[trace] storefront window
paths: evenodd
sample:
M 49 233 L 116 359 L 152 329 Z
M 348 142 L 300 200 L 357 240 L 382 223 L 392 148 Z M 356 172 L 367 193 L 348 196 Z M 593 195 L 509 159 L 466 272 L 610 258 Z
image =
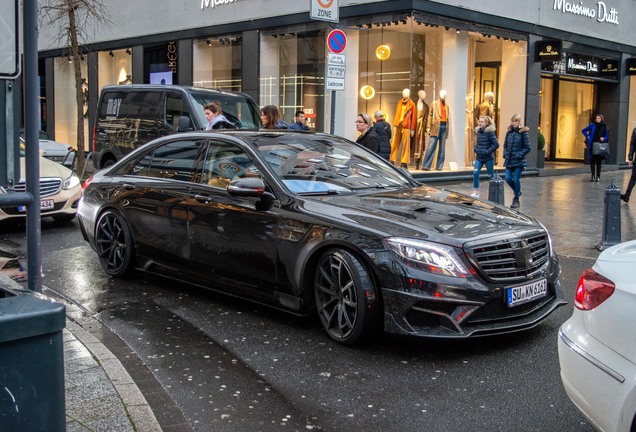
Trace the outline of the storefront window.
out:
M 630 76 L 630 93 L 629 97 L 628 120 L 628 125 L 627 136 L 626 149 L 625 160 L 628 160 L 629 151 L 632 132 L 636 126 L 636 76 Z M 616 159 L 618 163 L 622 163 L 623 161 L 620 156 Z
M 78 138 L 77 137 L 77 105 L 75 97 L 75 82 L 73 64 L 70 62 L 68 57 L 58 57 L 55 59 L 54 72 L 55 134 L 56 141 L 66 143 L 77 149 Z M 88 117 L 86 112 L 84 112 L 84 141 L 86 146 L 88 146 Z M 81 60 L 81 71 L 82 77 L 87 77 L 87 71 L 86 60 Z M 88 88 L 85 79 L 83 79 L 83 86 L 87 92 Z M 86 102 L 82 110 L 86 111 Z
M 155 84 L 164 84 L 166 85 L 179 84 L 178 79 L 179 74 L 178 65 L 178 54 L 176 41 L 169 41 L 153 46 L 145 47 L 144 52 L 144 83 Z
M 261 43 L 260 107 L 271 104 L 278 106 L 281 112 L 282 120 L 288 123 L 292 122 L 296 110 L 303 110 L 307 119 L 307 124 L 313 131 L 323 131 L 325 127 L 324 122 L 324 83 L 326 47 L 325 42 L 326 34 L 324 30 L 303 30 L 292 33 L 279 33 L 273 32 L 262 35 Z
M 193 84 L 197 87 L 229 90 L 236 91 L 242 91 L 242 37 L 234 35 L 219 37 L 208 37 L 210 38 L 195 41 L 193 47 Z
M 386 121 L 394 125 L 397 108 L 405 89 L 409 89 L 410 97 L 418 107 L 418 115 L 424 112 L 419 96 L 425 92 L 424 101 L 430 108 L 442 90 L 446 90 L 446 103 L 450 111 L 448 133 L 453 139 L 446 139 L 444 169 L 471 169 L 474 158 L 474 129 L 480 112 L 487 102 L 489 109 L 488 113 L 497 125 L 497 134 L 501 141 L 505 135 L 505 131 L 513 114 L 525 115 L 525 76 L 527 65 L 527 41 L 494 35 L 485 35 L 472 31 L 425 23 L 422 17 L 409 18 L 362 26 L 357 37 L 359 48 L 358 75 L 358 111 L 373 115 L 377 109 L 384 112 Z M 410 140 L 401 138 L 401 150 L 408 146 L 410 168 L 419 168 L 418 160 L 422 155 L 417 153 L 420 147 L 425 148 L 429 139 L 426 129 L 415 126 Z M 503 163 L 500 150 L 497 156 L 498 162 Z
M 106 85 L 121 84 L 132 84 L 132 60 L 131 49 L 119 49 L 121 50 L 103 51 L 98 53 L 98 84 L 99 90 Z

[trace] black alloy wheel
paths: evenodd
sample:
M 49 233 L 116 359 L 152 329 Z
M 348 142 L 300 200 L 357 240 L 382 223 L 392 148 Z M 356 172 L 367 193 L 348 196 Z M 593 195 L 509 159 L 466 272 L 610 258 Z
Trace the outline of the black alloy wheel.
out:
M 96 227 L 95 238 L 96 247 L 100 262 L 105 271 L 110 275 L 114 277 L 122 277 L 130 274 L 134 269 L 134 250 L 132 236 L 125 220 L 121 214 L 113 210 L 108 210 L 100 216 Z
M 314 289 L 317 311 L 323 326 L 331 338 L 345 345 L 353 345 L 367 339 L 375 332 L 380 312 L 379 301 L 373 279 L 359 260 L 350 253 L 344 250 L 333 249 L 327 252 L 319 259 L 314 284 Z

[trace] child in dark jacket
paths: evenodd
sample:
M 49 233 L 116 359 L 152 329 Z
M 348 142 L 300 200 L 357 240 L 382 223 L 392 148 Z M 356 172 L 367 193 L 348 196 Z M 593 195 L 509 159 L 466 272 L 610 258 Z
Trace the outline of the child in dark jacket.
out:
M 495 134 L 496 128 L 494 123 L 489 116 L 479 116 L 479 126 L 475 128 L 477 138 L 474 150 L 476 156 L 474 164 L 473 181 L 474 192 L 470 195 L 474 197 L 479 197 L 479 179 L 481 168 L 485 165 L 488 173 L 491 178 L 495 176 L 494 169 L 494 158 L 495 152 L 498 148 L 499 144 Z

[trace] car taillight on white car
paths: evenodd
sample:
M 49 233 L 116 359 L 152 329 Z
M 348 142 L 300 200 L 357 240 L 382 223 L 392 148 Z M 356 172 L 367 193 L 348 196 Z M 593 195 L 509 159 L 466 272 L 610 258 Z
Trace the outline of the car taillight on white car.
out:
M 594 309 L 605 301 L 614 293 L 615 285 L 612 281 L 601 275 L 590 268 L 583 273 L 577 285 L 574 304 L 576 308 L 584 311 Z

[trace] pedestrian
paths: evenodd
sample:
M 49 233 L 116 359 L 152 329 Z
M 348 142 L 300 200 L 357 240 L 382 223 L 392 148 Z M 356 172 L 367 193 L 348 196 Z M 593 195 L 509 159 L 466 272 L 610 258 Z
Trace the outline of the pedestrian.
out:
M 291 130 L 300 130 L 309 131 L 310 129 L 305 123 L 306 118 L 305 117 L 305 112 L 301 110 L 297 110 L 295 114 L 294 122 L 290 124 L 288 128 Z
M 480 116 L 478 121 L 479 125 L 475 129 L 477 137 L 474 149 L 476 156 L 474 163 L 473 182 L 474 192 L 470 195 L 474 197 L 479 197 L 479 179 L 481 168 L 485 165 L 490 178 L 494 178 L 494 155 L 499 145 L 498 141 L 495 135 L 496 128 L 494 123 L 489 116 Z
M 629 151 L 628 156 L 628 164 L 631 168 L 632 171 L 625 194 L 621 194 L 620 197 L 624 202 L 628 203 L 632 190 L 636 183 L 636 164 L 634 164 L 634 157 L 636 150 L 636 128 L 634 128 L 632 132 Z
M 520 114 L 514 114 L 511 119 L 511 123 L 508 128 L 505 138 L 504 145 L 505 182 L 512 188 L 514 195 L 511 207 L 514 209 L 520 207 L 520 200 L 521 190 L 520 177 L 527 164 L 525 157 L 531 150 L 529 134 L 529 128 L 522 125 Z
M 379 154 L 380 148 L 380 138 L 376 132 L 372 129 L 373 123 L 369 114 L 361 113 L 357 115 L 355 122 L 356 129 L 360 134 L 355 142 L 374 152 Z
M 235 129 L 235 127 L 224 115 L 221 109 L 221 105 L 220 101 L 217 100 L 206 103 L 204 107 L 205 117 L 208 122 L 205 130 L 222 129 Z
M 265 105 L 261 110 L 261 120 L 264 129 L 288 129 L 288 125 L 279 118 L 281 118 L 279 109 L 273 105 Z
M 388 161 L 390 158 L 392 133 L 391 126 L 385 119 L 384 114 L 381 110 L 377 110 L 374 114 L 375 122 L 373 125 L 373 131 L 379 136 L 380 140 L 380 148 L 379 155 Z
M 601 168 L 602 162 L 606 157 L 603 155 L 593 155 L 593 142 L 608 142 L 609 136 L 609 130 L 605 122 L 603 114 L 596 114 L 594 122 L 592 122 L 581 131 L 585 137 L 590 164 L 591 172 L 591 182 L 600 182 Z

